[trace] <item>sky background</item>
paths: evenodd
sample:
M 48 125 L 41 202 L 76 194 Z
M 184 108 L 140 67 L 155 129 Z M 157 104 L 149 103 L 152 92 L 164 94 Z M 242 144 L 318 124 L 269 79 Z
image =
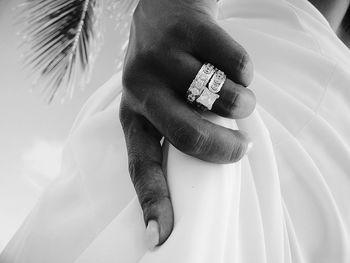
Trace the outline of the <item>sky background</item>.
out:
M 0 132 L 0 251 L 9 240 L 37 200 L 43 188 L 53 178 L 57 176 L 60 165 L 60 156 L 62 148 L 75 118 L 86 99 L 102 84 L 110 78 L 115 71 L 116 65 L 117 43 L 118 35 L 115 30 L 115 21 L 105 14 L 102 19 L 104 31 L 104 43 L 96 62 L 90 83 L 82 90 L 78 90 L 72 99 L 62 104 L 58 101 L 50 105 L 46 104 L 41 94 L 37 92 L 30 92 L 32 82 L 28 75 L 28 71 L 23 70 L 21 58 L 21 52 L 18 48 L 21 40 L 17 33 L 20 29 L 19 25 L 15 26 L 16 18 L 18 14 L 15 9 L 20 0 L 0 0 Z

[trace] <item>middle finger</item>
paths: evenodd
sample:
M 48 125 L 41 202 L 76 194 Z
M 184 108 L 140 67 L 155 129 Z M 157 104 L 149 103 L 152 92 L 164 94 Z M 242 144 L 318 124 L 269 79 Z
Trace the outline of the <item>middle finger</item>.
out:
M 249 89 L 241 85 L 237 84 L 228 78 L 227 78 L 218 94 L 220 96 L 214 103 L 211 111 L 221 116 L 236 119 L 242 118 L 246 117 L 252 113 L 255 107 L 256 101 L 254 93 Z M 170 62 L 164 67 L 166 70 L 169 83 L 177 92 L 185 97 L 185 95 L 192 82 L 201 68 L 203 64 L 191 55 L 180 51 L 170 55 L 167 61 Z

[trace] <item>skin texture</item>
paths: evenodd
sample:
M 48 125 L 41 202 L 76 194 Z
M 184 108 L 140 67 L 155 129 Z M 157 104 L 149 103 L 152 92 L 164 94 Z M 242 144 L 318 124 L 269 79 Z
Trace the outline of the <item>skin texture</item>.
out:
M 185 102 L 185 94 L 191 82 L 204 62 L 209 62 L 226 73 L 228 78 L 219 94 L 220 98 L 215 102 L 212 111 L 221 116 L 238 119 L 248 116 L 255 108 L 255 95 L 247 88 L 253 77 L 253 66 L 246 51 L 217 25 L 215 21 L 217 10 L 215 0 L 140 0 L 133 17 L 128 49 L 123 69 L 123 95 L 120 108 L 120 118 L 123 128 L 128 151 L 130 174 L 143 211 L 150 248 L 165 242 L 173 229 L 173 210 L 166 180 L 162 169 L 163 155 L 160 140 L 164 137 L 181 151 L 203 160 L 215 163 L 231 163 L 240 160 L 246 152 L 249 141 L 248 135 L 241 131 L 235 131 L 218 126 L 202 118 L 196 110 Z M 323 14 L 335 30 L 339 29 L 350 0 L 310 0 Z
M 253 78 L 253 66 L 246 51 L 215 23 L 217 6 L 214 0 L 141 0 L 134 13 L 128 49 L 124 64 L 123 79 L 124 90 L 120 108 L 120 119 L 124 130 L 128 153 L 130 174 L 142 208 L 146 225 L 152 219 L 152 231 L 158 227 L 159 232 L 157 244 L 163 244 L 173 229 L 173 211 L 167 183 L 162 168 L 162 150 L 160 141 L 163 136 L 181 151 L 203 160 L 216 163 L 231 163 L 240 160 L 246 152 L 249 141 L 248 135 L 242 131 L 235 131 L 214 124 L 202 118 L 195 108 L 186 103 L 185 94 L 190 84 L 204 62 L 209 62 L 225 72 L 228 78 L 219 94 L 221 98 L 216 101 L 212 111 L 222 116 L 232 118 L 242 118 L 248 116 L 255 108 L 255 96 L 247 87 Z

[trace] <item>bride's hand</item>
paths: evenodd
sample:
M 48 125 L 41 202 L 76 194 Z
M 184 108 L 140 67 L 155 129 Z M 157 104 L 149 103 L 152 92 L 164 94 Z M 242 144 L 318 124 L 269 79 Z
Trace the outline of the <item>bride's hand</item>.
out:
M 255 98 L 253 93 L 247 88 L 253 77 L 253 66 L 246 51 L 215 23 L 217 8 L 215 0 L 141 0 L 133 16 L 129 45 L 124 65 L 123 78 L 124 91 L 120 108 L 120 118 L 124 131 L 128 150 L 130 174 L 143 210 L 150 246 L 161 245 L 169 236 L 173 227 L 173 212 L 169 192 L 162 168 L 162 152 L 160 140 L 163 136 L 181 151 L 206 161 L 217 163 L 231 163 L 240 160 L 247 150 L 249 142 L 248 136 L 243 132 L 231 130 L 206 121 L 193 107 L 186 103 L 185 94 L 189 86 L 204 62 L 209 62 L 227 74 L 227 80 L 219 93 L 220 97 L 214 104 L 212 111 L 222 116 L 232 118 L 242 118 L 248 116 L 255 108 Z

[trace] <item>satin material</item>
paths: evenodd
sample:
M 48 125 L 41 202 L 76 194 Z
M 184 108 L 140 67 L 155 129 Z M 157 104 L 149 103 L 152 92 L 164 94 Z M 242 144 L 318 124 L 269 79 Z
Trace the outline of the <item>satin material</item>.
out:
M 167 160 L 168 181 L 175 214 L 175 228 L 166 243 L 154 251 L 148 251 L 145 242 L 145 228 L 140 207 L 128 175 L 125 144 L 118 118 L 118 107 L 121 89 L 120 74 L 115 75 L 90 98 L 78 117 L 65 148 L 61 175 L 47 189 L 36 206 L 0 257 L 0 263 L 113 263 L 117 262 L 130 263 L 214 263 L 350 263 L 350 257 L 350 91 L 350 53 L 333 32 L 327 22 L 313 6 L 304 0 L 227 0 L 220 3 L 220 24 L 230 35 L 247 49 L 255 65 L 255 78 L 250 88 L 256 93 L 258 105 L 254 113 L 248 118 L 237 122 L 212 115 L 205 116 L 214 122 L 232 128 L 238 128 L 249 132 L 254 142 L 253 150 L 238 163 L 229 165 L 210 164 L 183 154 L 170 145 Z

